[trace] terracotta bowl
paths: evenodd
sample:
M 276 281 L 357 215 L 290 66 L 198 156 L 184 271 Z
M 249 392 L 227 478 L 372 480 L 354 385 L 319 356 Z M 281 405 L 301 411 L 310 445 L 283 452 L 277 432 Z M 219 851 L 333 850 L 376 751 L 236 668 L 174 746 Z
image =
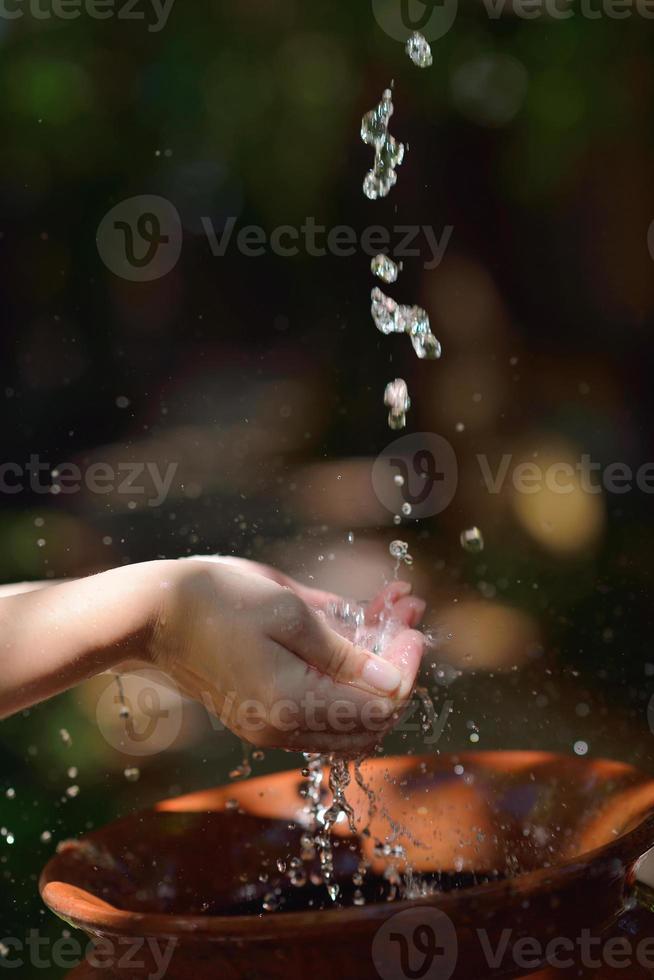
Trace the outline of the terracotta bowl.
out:
M 331 903 L 323 886 L 291 887 L 282 864 L 297 856 L 306 819 L 299 793 L 299 770 L 254 779 L 168 801 L 62 846 L 41 875 L 42 899 L 59 916 L 115 950 L 139 945 L 138 962 L 122 970 L 116 959 L 97 976 L 156 976 L 160 961 L 152 960 L 150 943 L 170 950 L 167 979 L 276 980 L 343 978 L 395 980 L 410 977 L 467 980 L 525 975 L 521 941 L 531 940 L 533 969 L 547 966 L 547 945 L 554 939 L 575 943 L 585 929 L 598 937 L 608 934 L 631 903 L 635 863 L 654 843 L 654 780 L 623 763 L 573 758 L 530 752 L 496 752 L 434 757 L 402 757 L 370 760 L 362 766 L 365 784 L 375 792 L 377 812 L 370 817 L 368 795 L 353 781 L 347 794 L 357 816 L 357 837 L 340 824 L 335 855 L 336 874 L 342 888 L 341 905 Z M 375 842 L 403 844 L 409 864 L 438 891 L 410 901 L 386 901 L 385 860 L 377 856 Z M 351 876 L 362 856 L 370 862 L 366 906 L 352 905 Z M 263 911 L 264 895 L 277 888 L 282 891 L 279 911 Z M 96 976 L 84 965 L 75 977 Z

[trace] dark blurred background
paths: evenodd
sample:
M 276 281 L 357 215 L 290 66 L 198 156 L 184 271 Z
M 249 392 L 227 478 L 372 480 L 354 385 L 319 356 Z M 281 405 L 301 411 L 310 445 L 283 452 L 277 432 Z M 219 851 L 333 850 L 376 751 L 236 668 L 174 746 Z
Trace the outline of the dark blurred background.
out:
M 386 751 L 434 751 L 511 746 L 613 756 L 653 768 L 648 702 L 654 689 L 651 641 L 652 496 L 637 489 L 615 494 L 486 491 L 476 457 L 486 453 L 494 471 L 506 453 L 515 461 L 624 463 L 635 469 L 652 460 L 654 269 L 647 233 L 654 216 L 654 28 L 632 7 L 627 18 L 522 19 L 509 11 L 492 20 L 481 3 L 462 0 L 453 28 L 433 43 L 435 66 L 421 72 L 379 25 L 369 3 L 285 0 L 176 1 L 165 27 L 153 32 L 146 21 L 0 17 L 3 151 L 0 156 L 2 320 L 2 462 L 92 465 L 149 462 L 177 468 L 168 496 L 155 507 L 147 493 L 68 493 L 51 492 L 0 493 L 0 576 L 4 582 L 72 577 L 127 562 L 221 551 L 268 561 L 299 577 L 363 598 L 393 573 L 387 543 L 398 536 L 410 543 L 415 590 L 429 598 L 428 623 L 439 640 L 425 661 L 425 683 L 455 707 L 438 746 L 422 747 L 418 734 L 394 734 Z M 112 697 L 99 697 L 112 680 L 102 678 L 1 724 L 0 937 L 61 936 L 63 927 L 39 902 L 36 878 L 57 842 L 164 797 L 224 781 L 243 755 L 233 735 L 215 731 L 203 707 L 186 704 L 175 742 L 136 760 L 105 732 L 119 724 Z M 453 231 L 441 264 L 426 271 L 430 253 L 407 260 L 393 296 L 425 306 L 445 350 L 440 363 L 419 362 L 404 339 L 381 337 L 369 319 L 370 256 L 244 255 L 233 240 L 223 257 L 212 256 L 202 217 L 220 233 L 228 219 L 267 230 L 304 224 L 309 216 L 324 227 L 421 224 Z M 442 514 L 396 528 L 370 486 L 371 461 L 392 441 L 382 403 L 383 386 L 394 376 L 407 378 L 413 401 L 406 432 L 437 432 L 454 446 L 460 471 L 456 498 Z M 153 281 L 130 282 L 110 270 L 98 254 L 97 229 L 110 208 L 141 194 L 162 196 L 176 208 L 183 226 L 182 257 L 171 272 Z M 360 119 L 395 79 L 394 135 L 410 148 L 388 199 L 370 203 L 360 192 L 371 151 L 359 139 Z M 458 535 L 473 524 L 484 531 L 484 552 L 464 553 Z M 270 752 L 254 772 L 298 765 L 298 758 Z

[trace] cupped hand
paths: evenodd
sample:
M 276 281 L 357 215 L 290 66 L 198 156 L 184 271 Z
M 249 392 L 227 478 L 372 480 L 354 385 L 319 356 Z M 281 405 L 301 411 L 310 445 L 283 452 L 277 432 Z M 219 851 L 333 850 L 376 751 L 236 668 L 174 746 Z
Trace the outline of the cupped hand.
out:
M 393 637 L 381 656 L 356 646 L 326 623 L 326 614 L 341 597 L 306 587 L 271 568 L 242 559 L 192 559 L 164 565 L 158 585 L 160 599 L 151 644 L 151 661 L 170 674 L 185 694 L 201 701 L 241 738 L 261 747 L 279 747 L 310 752 L 359 753 L 370 749 L 396 721 L 412 691 L 423 653 L 423 636 L 413 629 L 424 614 L 425 602 L 410 595 L 411 586 L 397 581 L 380 592 L 366 607 L 366 620 L 371 628 L 384 625 Z

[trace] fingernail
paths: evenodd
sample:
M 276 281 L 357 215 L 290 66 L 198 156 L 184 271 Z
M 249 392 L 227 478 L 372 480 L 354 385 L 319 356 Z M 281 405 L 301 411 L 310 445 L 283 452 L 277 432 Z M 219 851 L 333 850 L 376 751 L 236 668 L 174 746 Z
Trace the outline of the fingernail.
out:
M 401 671 L 392 664 L 379 657 L 373 656 L 368 658 L 361 675 L 362 680 L 371 687 L 382 693 L 391 693 L 395 691 L 400 687 L 402 680 L 402 676 Z
M 411 600 L 411 619 L 410 626 L 416 626 L 420 622 L 426 609 L 426 604 L 423 600 L 415 598 Z

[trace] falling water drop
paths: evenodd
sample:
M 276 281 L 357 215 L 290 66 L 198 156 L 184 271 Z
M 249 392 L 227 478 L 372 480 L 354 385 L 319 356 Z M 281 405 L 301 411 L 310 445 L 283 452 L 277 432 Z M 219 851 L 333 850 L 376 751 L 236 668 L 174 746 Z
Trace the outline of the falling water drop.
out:
M 389 122 L 394 110 L 391 89 L 386 89 L 383 94 L 382 99 L 378 106 L 363 117 L 360 136 L 365 144 L 375 147 L 375 159 L 373 169 L 366 175 L 363 186 L 365 196 L 372 200 L 386 196 L 397 181 L 396 169 L 403 162 L 405 150 L 404 144 L 398 143 L 388 131 Z
M 441 357 L 442 351 L 441 345 L 431 331 L 429 316 L 423 308 L 416 306 L 401 306 L 378 287 L 374 287 L 371 294 L 371 311 L 374 322 L 378 330 L 386 335 L 393 333 L 404 333 L 409 336 L 415 351 L 420 359 L 437 359 Z
M 425 68 L 430 67 L 433 63 L 433 56 L 431 48 L 427 40 L 421 33 L 416 31 L 412 35 L 407 42 L 406 47 L 406 51 L 413 63 L 421 68 Z
M 388 284 L 396 282 L 399 274 L 400 268 L 389 256 L 382 254 L 378 254 L 371 260 L 371 271 L 376 277 Z
M 461 545 L 463 549 L 469 552 L 476 553 L 483 551 L 484 547 L 484 541 L 482 533 L 478 527 L 473 527 L 463 531 L 460 537 Z
M 403 379 L 399 378 L 387 384 L 384 395 L 384 405 L 389 408 L 388 423 L 389 427 L 394 430 L 403 429 L 406 425 L 406 414 L 409 410 L 411 406 L 411 402 L 406 382 Z

